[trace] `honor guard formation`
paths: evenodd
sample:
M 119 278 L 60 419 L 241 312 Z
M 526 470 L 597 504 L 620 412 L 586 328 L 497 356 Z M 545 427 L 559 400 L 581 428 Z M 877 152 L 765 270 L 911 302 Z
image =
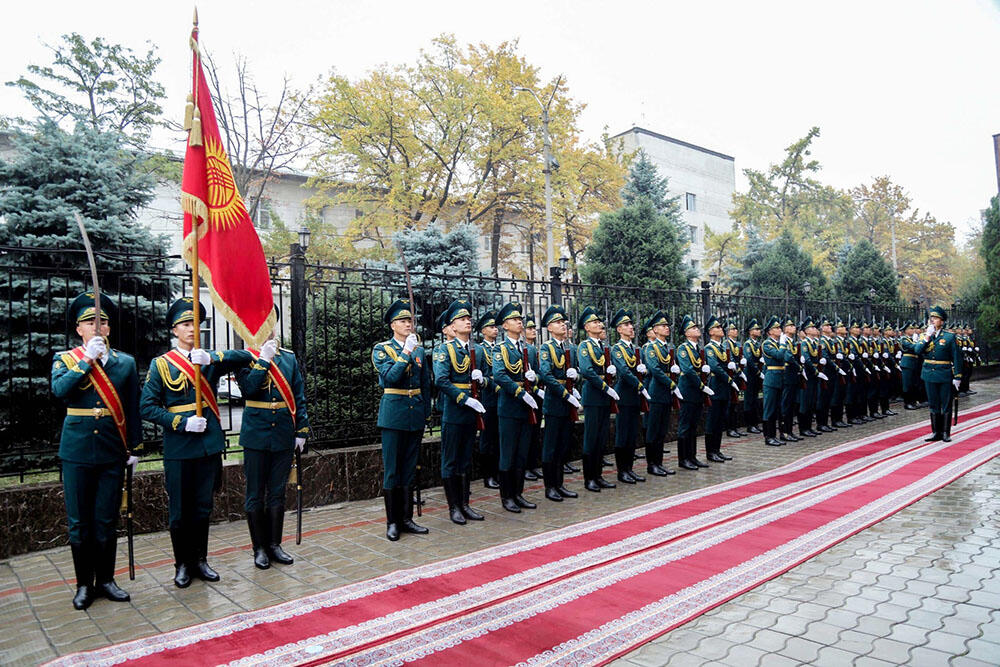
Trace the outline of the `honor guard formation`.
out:
M 501 508 L 515 514 L 538 507 L 525 493 L 525 480 L 544 480 L 544 499 L 560 503 L 580 496 L 566 485 L 565 474 L 579 471 L 569 463 L 582 416 L 583 490 L 598 493 L 629 485 L 677 474 L 664 459 L 675 412 L 677 467 L 688 473 L 734 460 L 722 451 L 721 440 L 761 434 L 768 446 L 780 446 L 894 415 L 889 400 L 900 395 L 907 410 L 930 407 L 931 439 L 948 441 L 958 398 L 969 393 L 970 369 L 982 362 L 970 328 L 962 323 L 950 324 L 944 308 L 930 307 L 926 323 L 869 322 L 856 319 L 770 317 L 764 323 L 752 318 L 742 330 L 734 320 L 710 316 L 703 326 L 688 314 L 679 324 L 680 345 L 671 345 L 671 321 L 659 310 L 640 323 L 629 309 L 618 309 L 607 323 L 595 308 L 584 307 L 574 323 L 561 306 L 550 306 L 538 320 L 518 301 L 478 314 L 468 301 L 454 300 L 436 322 L 445 340 L 428 353 L 416 334 L 410 301 L 396 300 L 383 315 L 392 337 L 373 346 L 371 358 L 382 393 L 376 422 L 381 431 L 386 538 L 396 542 L 404 533 L 423 535 L 430 531 L 413 520 L 421 505 L 417 455 L 433 409 L 441 411 L 441 474 L 450 520 L 459 525 L 485 520 L 469 503 L 473 459 L 477 458 L 486 488 L 498 489 Z M 162 428 L 164 469 L 176 587 L 185 588 L 195 579 L 218 582 L 219 576 L 208 562 L 209 522 L 226 444 L 216 394 L 219 378 L 233 372 L 246 402 L 240 434 L 246 480 L 245 507 L 255 567 L 295 562 L 282 547 L 286 485 L 310 436 L 303 377 L 293 352 L 279 347 L 273 336 L 256 350 L 205 351 L 199 343 L 192 298 L 177 299 L 168 310 L 166 325 L 175 347 L 153 360 L 141 387 L 134 358 L 109 346 L 116 309 L 112 299 L 85 292 L 71 301 L 66 312 L 81 345 L 54 355 L 51 377 L 52 392 L 67 404 L 59 452 L 77 590 L 72 605 L 84 610 L 98 597 L 125 602 L 130 596 L 114 582 L 118 516 L 130 484 L 144 419 Z M 698 456 L 698 431 L 704 414 L 704 460 Z M 616 478 L 605 478 L 603 468 L 615 465 Z M 645 460 L 645 476 L 635 469 L 636 460 Z M 431 385 L 437 388 L 438 404 L 432 405 Z M 603 457 L 613 445 L 614 464 Z M 644 451 L 636 453 L 641 432 Z M 538 325 L 547 333 L 539 343 Z

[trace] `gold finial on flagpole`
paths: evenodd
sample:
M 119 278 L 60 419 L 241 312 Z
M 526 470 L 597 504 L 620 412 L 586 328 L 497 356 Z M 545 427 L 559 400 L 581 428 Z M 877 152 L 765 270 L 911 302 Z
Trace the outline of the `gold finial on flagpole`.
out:
M 198 11 L 196 6 L 194 7 L 193 22 L 193 26 L 197 31 L 198 25 Z

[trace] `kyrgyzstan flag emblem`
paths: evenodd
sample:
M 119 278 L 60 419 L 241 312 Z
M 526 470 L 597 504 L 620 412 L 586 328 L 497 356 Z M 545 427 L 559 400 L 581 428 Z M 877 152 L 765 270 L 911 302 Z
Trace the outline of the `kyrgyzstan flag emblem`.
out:
M 215 307 L 251 347 L 258 348 L 267 339 L 276 322 L 269 271 L 261 242 L 237 188 L 229 160 L 221 139 L 210 92 L 201 64 L 197 21 L 190 36 L 193 55 L 193 89 L 184 123 L 189 132 L 182 177 L 182 207 L 184 211 L 183 255 L 188 264 L 197 271 L 208 287 Z

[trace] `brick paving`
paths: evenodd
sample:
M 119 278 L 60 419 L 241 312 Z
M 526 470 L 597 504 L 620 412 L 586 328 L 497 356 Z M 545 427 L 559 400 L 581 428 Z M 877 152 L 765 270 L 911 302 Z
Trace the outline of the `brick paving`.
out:
M 594 494 L 582 491 L 579 477 L 569 480 L 582 498 L 556 503 L 545 501 L 536 485 L 525 494 L 539 503 L 539 509 L 515 515 L 502 511 L 496 493 L 475 485 L 475 507 L 487 515 L 486 522 L 457 526 L 448 520 L 440 488 L 424 492 L 428 503 L 421 523 L 432 529 L 429 537 L 406 536 L 395 544 L 385 540 L 381 500 L 330 505 L 304 514 L 302 546 L 287 538 L 284 545 L 297 558 L 293 567 L 253 568 L 245 523 L 213 525 L 210 544 L 211 562 L 223 578 L 218 584 L 195 582 L 185 591 L 174 588 L 169 536 L 163 532 L 136 537 L 137 579 L 119 573 L 117 581 L 132 594 L 132 603 L 116 604 L 99 599 L 85 613 L 72 610 L 73 575 L 69 549 L 61 548 L 0 560 L 0 665 L 34 665 L 62 654 L 103 646 L 267 606 L 403 568 L 441 560 L 635 506 L 663 496 L 700 488 L 769 469 L 836 444 L 908 423 L 926 423 L 926 411 L 920 410 L 780 448 L 765 447 L 757 437 L 723 442 L 735 461 L 708 469 Z M 995 459 L 913 505 L 773 579 L 622 657 L 615 665 L 872 665 L 968 666 L 1000 664 L 1000 460 Z M 973 383 L 979 393 L 963 401 L 963 409 L 1000 397 L 1000 379 Z M 119 566 L 126 565 L 123 539 L 119 545 Z

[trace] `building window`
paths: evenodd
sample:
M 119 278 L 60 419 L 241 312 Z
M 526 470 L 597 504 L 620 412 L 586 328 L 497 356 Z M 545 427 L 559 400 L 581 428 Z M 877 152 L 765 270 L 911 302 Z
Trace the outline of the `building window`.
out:
M 256 229 L 266 230 L 271 228 L 271 214 L 269 202 L 265 200 L 260 200 L 257 205 L 254 222 Z
M 696 211 L 696 195 L 693 193 L 686 193 L 686 210 L 692 212 Z
M 697 243 L 697 226 L 693 225 L 689 225 L 689 231 L 690 239 L 691 243 Z
M 488 235 L 484 235 L 482 238 L 483 251 L 487 252 L 491 252 L 491 243 L 492 237 Z

